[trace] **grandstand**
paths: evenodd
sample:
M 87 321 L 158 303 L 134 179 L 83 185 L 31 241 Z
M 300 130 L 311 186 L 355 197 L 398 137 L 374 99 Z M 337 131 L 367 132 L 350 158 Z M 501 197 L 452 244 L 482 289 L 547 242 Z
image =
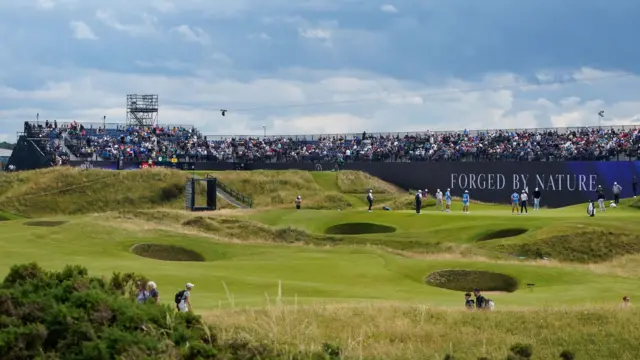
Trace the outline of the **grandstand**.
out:
M 193 125 L 158 124 L 158 95 L 126 95 L 126 123 L 50 122 L 25 122 L 23 132 L 18 135 L 18 145 L 8 162 L 23 170 L 66 164 L 70 161 L 111 161 L 140 162 L 147 161 L 230 162 L 240 163 L 255 162 L 281 163 L 294 162 L 343 162 L 470 161 L 604 161 L 637 160 L 640 134 L 636 126 L 587 127 L 538 129 L 431 131 L 394 133 L 326 134 L 254 136 L 242 135 L 217 135 L 203 136 Z
M 244 135 L 204 136 L 192 125 L 180 125 L 97 123 L 46 123 L 25 122 L 23 134 L 19 134 L 17 150 L 9 161 L 19 169 L 30 169 L 64 164 L 70 160 L 90 160 L 159 161 L 175 158 L 181 161 L 238 162 L 295 162 L 426 161 L 608 161 L 637 160 L 640 134 L 636 126 L 618 126 L 603 128 L 570 128 L 452 131 L 433 132 L 294 135 L 248 136 Z

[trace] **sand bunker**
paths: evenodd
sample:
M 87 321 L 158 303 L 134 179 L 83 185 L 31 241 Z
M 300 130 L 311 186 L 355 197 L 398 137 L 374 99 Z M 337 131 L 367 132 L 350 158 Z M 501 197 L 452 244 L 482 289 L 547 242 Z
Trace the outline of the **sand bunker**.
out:
M 25 226 L 44 227 L 56 227 L 68 223 L 68 221 L 28 221 L 24 223 Z
M 506 229 L 502 229 L 495 231 L 493 231 L 480 237 L 477 241 L 486 241 L 498 239 L 508 238 L 518 236 L 528 232 L 528 229 L 520 228 L 508 228 Z
M 131 252 L 139 256 L 157 260 L 168 261 L 197 262 L 204 262 L 205 260 L 204 256 L 195 251 L 174 245 L 145 243 L 136 245 L 131 249 Z
M 325 234 L 334 235 L 350 235 L 373 234 L 392 233 L 396 231 L 396 228 L 390 226 L 372 223 L 345 223 L 341 224 L 334 225 L 325 229 Z
M 446 289 L 460 291 L 471 291 L 476 288 L 489 292 L 515 292 L 518 288 L 518 280 L 508 275 L 493 272 L 474 270 L 442 270 L 431 273 L 425 278 L 425 282 L 429 285 Z

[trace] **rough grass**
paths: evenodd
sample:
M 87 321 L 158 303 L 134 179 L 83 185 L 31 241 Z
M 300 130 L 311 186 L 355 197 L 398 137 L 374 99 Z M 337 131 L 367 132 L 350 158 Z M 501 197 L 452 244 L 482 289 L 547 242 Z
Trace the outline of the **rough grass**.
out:
M 211 173 L 223 182 L 236 190 L 253 198 L 255 207 L 294 207 L 296 196 L 301 195 L 303 202 L 301 206 L 305 209 L 336 209 L 340 207 L 344 209 L 354 207 L 363 206 L 366 193 L 369 188 L 373 188 L 375 193 L 379 193 L 388 197 L 405 193 L 393 185 L 362 172 L 350 171 L 344 171 L 328 173 L 321 173 L 322 176 L 316 176 L 312 173 L 304 171 L 279 171 L 260 170 L 256 171 L 235 171 L 215 172 Z
M 627 233 L 602 229 L 590 229 L 566 234 L 551 235 L 534 241 L 515 244 L 504 244 L 497 247 L 503 251 L 534 258 L 549 258 L 561 261 L 584 263 L 595 263 L 608 261 L 621 256 L 640 253 L 640 235 L 636 233 Z
M 478 287 L 481 291 L 496 291 L 513 292 L 517 290 L 519 285 L 518 280 L 508 275 L 489 271 L 469 270 L 440 270 L 430 274 L 425 278 L 425 282 L 429 285 L 452 290 L 469 292 Z
M 374 195 L 377 194 L 391 194 L 404 193 L 404 191 L 391 183 L 385 182 L 364 172 L 352 171 L 340 171 L 336 173 L 337 175 L 337 186 L 340 192 L 345 193 L 365 194 L 369 190 L 373 190 Z
M 280 228 L 273 228 L 257 222 L 245 220 L 240 218 L 220 216 L 192 216 L 188 214 L 157 211 L 129 211 L 116 214 L 116 218 L 153 223 L 160 225 L 178 225 L 193 231 L 209 234 L 221 239 L 236 241 L 257 242 L 264 242 L 292 244 L 318 245 L 323 246 L 339 244 L 343 242 L 343 238 L 335 236 L 328 236 L 309 233 L 303 230 L 290 227 Z
M 592 360 L 608 359 L 635 360 L 640 352 L 640 310 L 631 308 L 622 310 L 614 307 L 560 309 L 547 308 L 510 311 L 501 311 L 499 301 L 494 312 L 468 312 L 464 310 L 464 299 L 460 295 L 460 310 L 431 309 L 423 305 L 384 303 L 375 303 L 351 305 L 279 306 L 275 304 L 259 309 L 240 309 L 232 311 L 216 311 L 205 314 L 204 318 L 224 330 L 225 335 L 231 337 L 238 334 L 244 334 L 252 339 L 276 343 L 280 347 L 294 350 L 315 348 L 327 340 L 343 349 L 344 359 L 397 359 L 408 360 L 443 359 L 447 353 L 456 359 L 474 360 L 484 357 L 491 359 L 505 359 L 512 344 L 519 342 L 533 345 L 533 359 L 559 359 L 559 355 L 564 349 L 573 352 L 577 359 Z
M 0 177 L 0 206 L 3 210 L 31 217 L 65 214 L 70 215 L 132 209 L 146 209 L 166 207 L 179 209 L 184 207 L 184 186 L 187 174 L 173 170 L 155 169 L 132 171 L 85 170 L 77 168 L 60 167 L 32 171 L 11 173 Z M 198 196 L 207 196 L 204 187 L 197 188 Z M 218 202 L 223 205 L 223 201 Z
M 132 247 L 131 252 L 139 256 L 157 260 L 168 261 L 202 262 L 206 260 L 204 256 L 193 250 L 185 248 L 181 246 L 162 244 L 145 243 L 143 244 L 138 244 Z
M 65 214 L 70 215 L 125 210 L 163 208 L 180 209 L 184 208 L 184 184 L 190 173 L 166 169 L 151 169 L 131 171 L 85 170 L 74 168 L 60 167 L 24 172 L 11 173 L 0 177 L 0 210 L 30 217 L 38 217 Z M 386 205 L 398 210 L 413 208 L 413 196 L 388 183 L 361 172 L 348 171 L 329 173 L 314 177 L 312 173 L 301 171 L 227 171 L 210 173 L 222 182 L 254 200 L 254 208 L 293 208 L 296 196 L 300 195 L 303 199 L 303 209 L 346 209 L 365 206 L 366 189 L 373 188 L 376 195 L 376 205 L 381 206 Z M 204 182 L 199 182 L 196 190 L 198 205 L 205 202 L 206 187 Z M 217 203 L 219 209 L 234 208 L 231 204 L 218 196 Z M 423 207 L 431 206 L 426 201 Z M 0 214 L 0 219 L 7 217 Z

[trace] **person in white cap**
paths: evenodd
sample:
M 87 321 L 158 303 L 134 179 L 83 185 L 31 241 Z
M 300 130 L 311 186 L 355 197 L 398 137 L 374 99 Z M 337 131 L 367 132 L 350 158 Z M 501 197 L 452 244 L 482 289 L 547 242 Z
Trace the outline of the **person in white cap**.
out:
M 301 202 L 302 200 L 300 195 L 299 194 L 296 198 L 295 202 L 296 206 L 297 207 L 295 208 L 299 210 L 301 207 Z
M 372 212 L 373 201 L 374 199 L 372 192 L 372 190 L 370 189 L 367 195 L 367 199 L 369 207 L 368 206 L 368 211 L 371 212 Z
M 183 312 L 187 312 L 192 311 L 192 307 L 190 302 L 190 298 L 191 292 L 195 285 L 191 283 L 187 283 L 184 290 L 182 290 L 175 295 L 175 300 L 178 311 Z
M 521 202 L 520 207 L 520 213 L 521 215 L 525 215 L 528 214 L 528 207 L 527 209 L 528 201 L 528 196 L 527 192 L 523 189 L 521 194 L 520 197 Z
M 463 213 L 469 213 L 469 205 L 470 197 L 469 192 L 470 191 L 466 190 L 465 191 L 462 198 L 463 209 Z
M 437 189 L 435 196 L 436 198 L 436 210 L 439 210 L 444 211 L 443 200 L 443 193 L 439 190 L 441 189 Z
M 422 200 L 422 190 L 418 190 L 418 191 L 415 196 L 415 206 L 416 214 L 421 214 Z
M 612 190 L 612 191 L 614 195 L 614 202 L 617 206 L 619 204 L 620 196 L 622 189 L 622 187 L 616 182 L 615 181 Z
M 446 212 L 451 212 L 451 207 L 452 197 L 450 191 L 450 189 L 446 189 L 448 190 L 445 192 Z
M 147 301 L 152 300 L 156 305 L 159 301 L 159 294 L 158 292 L 156 283 L 152 281 L 147 282 L 147 286 L 149 293 Z

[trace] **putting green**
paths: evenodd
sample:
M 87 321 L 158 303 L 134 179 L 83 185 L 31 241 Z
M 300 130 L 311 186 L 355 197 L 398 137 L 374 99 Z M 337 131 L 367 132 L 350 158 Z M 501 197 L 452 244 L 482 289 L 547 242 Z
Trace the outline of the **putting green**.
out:
M 496 293 L 490 296 L 500 308 L 605 303 L 616 303 L 622 295 L 640 296 L 640 280 L 591 271 L 589 267 L 554 263 L 532 263 L 506 256 L 500 261 L 445 255 L 396 254 L 380 248 L 356 246 L 311 247 L 237 241 L 221 241 L 219 228 L 210 233 L 198 232 L 176 220 L 175 224 L 166 220 L 151 222 L 138 219 L 118 220 L 100 215 L 40 219 L 44 221 L 70 221 L 62 226 L 45 228 L 24 226 L 25 220 L 3 221 L 0 225 L 0 271 L 5 272 L 15 263 L 35 261 L 47 268 L 59 269 L 68 264 L 80 264 L 99 274 L 133 271 L 147 275 L 159 285 L 163 301 L 171 302 L 173 293 L 187 282 L 195 283 L 194 306 L 203 309 L 231 306 L 263 306 L 267 297 L 277 297 L 280 284 L 283 300 L 303 303 L 320 301 L 341 302 L 376 300 L 425 303 L 446 307 L 461 307 L 462 293 L 425 285 L 425 277 L 438 270 L 449 269 L 488 271 L 508 275 L 518 280 L 521 289 L 509 294 Z M 228 211 L 224 216 L 237 216 L 236 226 L 242 221 L 257 221 L 279 227 L 292 226 L 321 235 L 329 226 L 349 222 L 371 222 L 397 228 L 395 233 L 359 235 L 350 235 L 343 245 L 351 245 L 352 237 L 363 243 L 378 239 L 392 243 L 410 242 L 416 246 L 432 244 L 449 244 L 499 254 L 498 246 L 531 242 L 552 232 L 569 232 L 576 228 L 606 228 L 614 224 L 625 231 L 637 230 L 634 211 L 611 212 L 593 219 L 585 217 L 578 208 L 542 211 L 526 216 L 511 216 L 505 207 L 479 205 L 472 208 L 472 214 L 427 212 L 419 216 L 411 212 L 321 211 L 305 211 L 285 210 L 246 212 Z M 131 253 L 132 246 L 143 243 L 179 246 L 203 256 L 204 262 L 171 262 L 144 258 Z M 487 231 L 515 227 L 529 229 L 528 233 L 511 238 L 476 243 L 476 239 Z M 523 287 L 528 283 L 536 284 L 533 292 Z M 222 215 L 208 214 L 213 220 Z

